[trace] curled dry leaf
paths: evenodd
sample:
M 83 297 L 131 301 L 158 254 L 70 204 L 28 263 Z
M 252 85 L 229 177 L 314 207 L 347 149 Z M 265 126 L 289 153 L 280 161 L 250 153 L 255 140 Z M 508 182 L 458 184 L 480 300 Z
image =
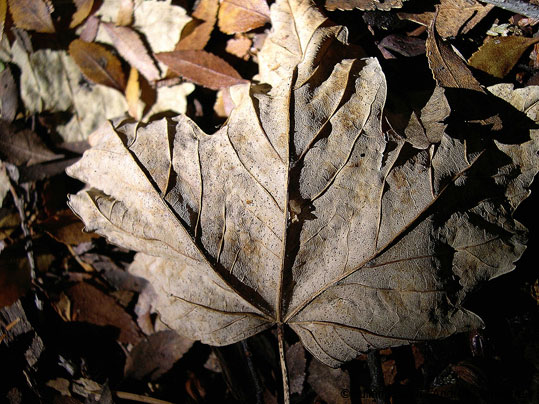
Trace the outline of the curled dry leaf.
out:
M 156 58 L 168 66 L 170 70 L 195 83 L 214 90 L 246 82 L 235 69 L 222 59 L 215 55 L 201 50 L 188 50 L 182 51 L 165 52 L 156 54 Z
M 221 31 L 227 34 L 232 34 L 246 32 L 262 26 L 269 22 L 270 13 L 266 0 L 224 0 L 220 3 L 218 21 L 218 25 Z
M 81 24 L 89 15 L 94 5 L 94 0 L 74 0 L 76 11 L 73 15 L 69 28 L 74 28 Z
M 105 29 L 112 41 L 119 54 L 141 73 L 147 80 L 151 82 L 159 79 L 160 73 L 154 61 L 148 52 L 138 33 L 130 28 L 121 26 L 116 26 L 110 23 L 102 23 Z
M 68 169 L 69 174 L 89 184 L 89 188 L 71 197 L 69 203 L 90 229 L 106 236 L 111 242 L 139 251 L 129 270 L 151 281 L 155 295 L 152 301 L 163 322 L 187 337 L 215 345 L 232 344 L 275 325 L 288 324 L 299 336 L 304 346 L 319 360 L 334 367 L 370 349 L 444 337 L 483 325 L 480 318 L 462 306 L 463 298 L 481 282 L 511 271 L 525 248 L 527 230 L 511 215 L 527 194 L 538 167 L 539 136 L 507 148 L 487 136 L 478 148 L 466 148 L 467 139 L 441 132 L 435 145 L 421 150 L 406 140 L 381 130 L 382 112 L 386 96 L 386 79 L 376 58 L 354 59 L 355 50 L 346 44 L 347 30 L 328 21 L 310 1 L 278 0 L 272 7 L 273 29 L 259 55 L 261 84 L 231 87 L 235 106 L 225 126 L 209 137 L 185 115 L 152 122 L 144 126 L 126 122 L 117 125 L 107 124 L 92 136 L 92 146 L 78 163 Z
M 362 10 L 382 10 L 387 11 L 393 8 L 401 8 L 406 0 L 326 0 L 325 4 L 325 8 L 331 11 L 336 10 L 352 10 L 356 8 Z
M 444 38 L 457 36 L 459 33 L 465 34 L 473 28 L 492 10 L 494 6 L 490 4 L 483 4 L 475 0 L 441 0 L 438 10 L 438 14 L 436 24 L 436 29 L 440 36 Z M 434 12 L 424 12 L 419 14 L 409 13 L 397 13 L 400 18 L 410 20 L 426 26 L 429 26 L 435 14 Z
M 19 28 L 36 31 L 42 33 L 54 33 L 55 29 L 50 15 L 52 11 L 44 0 L 9 0 L 9 9 L 15 25 Z
M 539 38 L 530 38 L 519 36 L 510 36 L 506 37 L 487 37 L 483 45 L 469 58 L 469 65 L 475 68 L 483 71 L 495 77 L 500 78 L 505 77 L 516 64 L 529 46 L 539 42 Z
M 105 85 L 121 91 L 126 87 L 125 79 L 120 60 L 104 47 L 98 44 L 86 42 L 80 39 L 76 39 L 69 44 L 69 53 L 86 78 L 95 83 Z

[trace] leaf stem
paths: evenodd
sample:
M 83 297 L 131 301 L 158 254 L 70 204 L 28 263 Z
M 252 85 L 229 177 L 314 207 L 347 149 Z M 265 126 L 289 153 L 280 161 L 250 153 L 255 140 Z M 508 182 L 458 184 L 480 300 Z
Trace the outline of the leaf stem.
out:
M 283 396 L 284 404 L 290 404 L 290 396 L 288 378 L 287 373 L 287 369 L 285 359 L 284 344 L 283 325 L 278 323 L 277 330 L 278 342 L 280 362 L 282 375 L 283 387 Z

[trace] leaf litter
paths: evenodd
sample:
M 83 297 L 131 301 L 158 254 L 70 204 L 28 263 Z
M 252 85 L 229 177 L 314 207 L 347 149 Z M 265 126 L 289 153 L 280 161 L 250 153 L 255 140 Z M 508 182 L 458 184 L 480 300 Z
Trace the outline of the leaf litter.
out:
M 34 61 L 26 76 L 46 89 L 56 73 L 68 79 L 70 89 L 107 87 L 92 83 L 65 51 L 74 39 L 104 48 L 120 62 L 118 71 L 129 77 L 129 86 L 108 90 L 123 102 L 123 112 L 89 139 L 93 147 L 78 164 L 89 187 L 79 193 L 94 199 L 81 213 L 88 230 L 108 231 L 108 239 L 139 252 L 133 262 L 133 252 L 105 245 L 102 239 L 76 235 L 80 227 L 48 191 L 46 206 L 40 206 L 42 187 L 75 193 L 81 186 L 71 180 L 59 187 L 60 167 L 81 153 L 64 147 L 57 133 L 84 140 L 91 131 L 63 130 L 81 97 L 66 100 L 30 87 L 21 92 L 21 104 L 9 107 L 13 95 L 4 95 L 13 133 L 35 133 L 31 141 L 60 158 L 26 165 L 5 148 L 4 204 L 0 261 L 12 263 L 12 272 L 0 272 L 14 300 L 20 297 L 32 323 L 55 312 L 58 342 L 52 350 L 44 327 L 36 328 L 49 348 L 41 368 L 49 368 L 47 398 L 71 395 L 73 400 L 149 399 L 137 393 L 172 400 L 208 400 L 220 391 L 231 399 L 276 402 L 277 397 L 343 402 L 360 393 L 362 401 L 384 396 L 398 403 L 423 379 L 437 380 L 453 373 L 463 380 L 482 374 L 483 364 L 471 364 L 464 351 L 466 334 L 449 335 L 484 325 L 469 309 L 481 315 L 492 335 L 493 316 L 472 301 L 485 281 L 511 271 L 527 244 L 528 232 L 512 215 L 527 195 L 537 168 L 536 91 L 507 84 L 486 88 L 491 82 L 469 71 L 466 61 L 483 40 L 484 29 L 494 18 L 507 19 L 497 8 L 461 23 L 460 19 L 473 2 L 459 3 L 444 17 L 445 1 L 428 30 L 395 18 L 398 13 L 433 12 L 408 2 L 340 2 L 342 12 L 328 13 L 334 24 L 308 2 L 280 1 L 273 5 L 272 21 L 233 37 L 243 45 L 233 57 L 224 46 L 232 37 L 216 31 L 216 20 L 239 26 L 246 21 L 225 16 L 223 4 L 203 18 L 168 2 L 130 0 L 119 2 L 75 2 L 71 10 L 47 8 L 61 37 L 75 20 L 78 30 L 51 46 L 41 39 L 57 36 L 14 28 L 9 18 L 0 53 L 17 91 L 26 85 L 17 72 L 39 51 L 51 55 Z M 149 386 L 129 385 L 122 359 L 136 354 L 130 343 L 159 337 L 169 353 L 176 335 L 170 327 L 192 339 L 222 346 L 256 333 L 246 341 L 212 350 L 222 374 L 202 368 L 210 349 L 196 342 L 155 366 L 164 368 L 151 376 L 156 345 L 130 368 L 142 369 Z M 208 69 L 218 76 L 201 82 L 201 69 L 182 79 L 151 60 L 159 53 L 175 51 L 182 28 L 184 40 L 203 26 L 186 46 L 215 61 Z M 439 397 L 447 390 L 456 399 L 465 399 L 458 384 L 421 385 L 425 395 Z M 414 346 L 381 351 L 378 365 L 352 359 L 365 350 L 410 343 Z M 536 29 L 512 17 L 504 34 L 531 36 Z M 522 84 L 533 75 L 520 60 L 507 79 Z M 449 337 L 429 344 L 439 356 L 449 341 L 460 341 L 446 358 L 433 359 L 423 341 Z M 17 383 L 5 396 L 44 394 L 40 384 L 25 387 Z M 481 397 L 493 390 L 489 379 L 477 378 L 468 391 Z M 406 96 L 413 102 L 399 112 L 394 104 L 405 85 L 414 89 Z M 23 267 L 33 260 L 36 270 L 32 288 L 24 285 Z M 220 89 L 216 109 L 226 121 L 210 118 L 216 94 L 200 85 Z M 135 55 L 117 41 L 127 41 L 130 34 L 142 48 Z M 115 157 L 96 167 L 91 158 L 112 151 Z M 49 72 L 39 67 L 47 59 L 63 65 Z M 279 392 L 279 361 L 289 369 Z M 334 366 L 347 362 L 334 376 L 318 360 Z M 373 365 L 380 379 L 369 387 L 369 370 Z M 339 384 L 351 378 L 362 381 L 358 389 Z M 428 59 L 437 86 L 421 68 Z M 107 357 L 108 370 L 96 372 L 100 358 Z M 410 350 L 416 363 L 409 367 L 403 359 Z M 16 318 L 0 323 L 7 334 Z M 499 389 L 498 396 L 509 397 L 514 388 Z M 121 32 L 114 44 L 106 29 Z M 218 74 L 226 62 L 235 73 Z M 364 58 L 381 52 L 388 61 Z M 131 262 L 130 272 L 151 279 L 152 284 L 125 271 Z M 255 333 L 276 324 L 277 332 Z M 175 114 L 186 111 L 196 122 Z M 355 47 L 359 42 L 370 50 L 366 53 Z M 26 56 L 12 56 L 17 46 Z M 87 100 L 88 106 L 110 105 Z M 352 18 L 368 24 L 349 25 Z M 472 356 L 486 353 L 473 347 Z M 358 11 L 368 7 L 386 11 Z M 501 322 L 508 315 L 497 310 Z M 95 118 L 95 129 L 105 118 Z M 510 273 L 499 279 L 516 279 Z

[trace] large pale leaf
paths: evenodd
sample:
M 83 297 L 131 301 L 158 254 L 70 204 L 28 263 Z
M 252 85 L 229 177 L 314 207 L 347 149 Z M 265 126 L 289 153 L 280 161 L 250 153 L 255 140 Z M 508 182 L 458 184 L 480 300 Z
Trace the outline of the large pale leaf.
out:
M 477 316 L 462 307 L 464 296 L 481 282 L 510 271 L 525 248 L 526 229 L 511 216 L 526 194 L 538 167 L 538 135 L 521 144 L 512 144 L 510 139 L 476 141 L 444 133 L 444 124 L 428 127 L 441 132 L 419 143 L 381 131 L 382 113 L 386 95 L 386 81 L 377 59 L 356 59 L 346 43 L 347 30 L 329 23 L 310 1 L 278 0 L 271 10 L 273 29 L 259 55 L 261 84 L 231 87 L 235 107 L 225 126 L 212 135 L 204 134 L 188 117 L 180 116 L 143 125 L 127 122 L 105 125 L 90 138 L 93 146 L 67 173 L 89 184 L 90 188 L 70 198 L 70 205 L 92 231 L 105 235 L 111 242 L 139 251 L 130 270 L 151 280 L 155 293 L 154 305 L 164 323 L 189 338 L 216 345 L 231 344 L 277 324 L 290 324 L 307 349 L 321 361 L 334 367 L 368 349 L 444 337 L 483 324 Z

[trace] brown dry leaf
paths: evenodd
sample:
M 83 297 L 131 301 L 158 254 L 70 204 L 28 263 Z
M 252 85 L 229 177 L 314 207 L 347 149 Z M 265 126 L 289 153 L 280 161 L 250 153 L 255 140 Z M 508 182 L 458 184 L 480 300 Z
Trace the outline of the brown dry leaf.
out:
M 49 235 L 59 242 L 69 245 L 77 245 L 83 242 L 88 242 L 97 237 L 96 233 L 87 233 L 82 231 L 84 227 L 75 215 L 69 210 L 65 210 L 58 212 L 53 216 L 48 217 L 45 221 L 41 222 L 40 225 Z
M 10 66 L 5 66 L 4 70 L 0 74 L 0 118 L 7 122 L 12 122 L 15 118 L 18 107 L 18 89 L 16 84 Z
M 79 282 L 65 291 L 66 296 L 70 299 L 72 308 L 71 319 L 74 321 L 86 322 L 101 326 L 112 326 L 119 330 L 118 340 L 123 343 L 129 343 L 136 344 L 141 340 L 142 334 L 134 321 L 118 303 L 111 297 L 90 284 L 83 282 Z
M 328 404 L 347 404 L 351 403 L 350 386 L 350 376 L 346 370 L 338 369 L 331 369 L 314 359 L 309 365 L 308 374 L 309 372 L 308 381 L 315 392 Z
M 24 165 L 28 166 L 48 161 L 57 160 L 64 156 L 53 153 L 38 136 L 38 135 L 30 130 L 26 129 L 18 131 L 11 125 L 4 122 L 0 121 L 0 158 L 13 164 L 18 165 Z
M 201 0 L 193 13 L 194 20 L 191 21 L 183 28 L 180 40 L 174 50 L 202 50 L 208 42 L 217 20 L 217 14 L 219 7 L 219 0 Z
M 20 216 L 18 213 L 9 211 L 5 212 L 0 209 L 0 241 L 10 236 L 15 230 L 20 229 Z
M 494 6 L 490 4 L 483 4 L 475 0 L 441 0 L 438 10 L 438 14 L 436 24 L 436 30 L 442 38 L 454 37 L 460 34 L 465 34 L 473 28 L 492 10 Z M 435 14 L 434 12 L 424 12 L 419 14 L 407 13 L 397 13 L 400 18 L 410 20 L 426 26 L 429 26 Z
M 429 66 L 438 85 L 442 87 L 451 88 L 458 88 L 478 91 L 484 93 L 483 89 L 471 72 L 464 61 L 456 54 L 449 43 L 443 40 L 437 32 L 435 27 L 436 21 L 435 17 L 431 22 L 428 29 L 428 35 L 426 43 L 426 50 Z
M 75 6 L 77 10 L 73 15 L 69 28 L 74 28 L 81 24 L 89 15 L 94 5 L 94 0 L 74 0 Z
M 356 8 L 362 10 L 382 10 L 387 11 L 393 8 L 401 8 L 406 0 L 326 0 L 325 4 L 325 8 L 330 11 L 339 10 L 352 10 Z
M 30 269 L 23 244 L 17 243 L 3 249 L 0 253 L 0 308 L 8 306 L 17 301 L 28 289 L 31 285 L 31 280 Z
M 295 394 L 293 393 L 301 394 L 303 390 L 303 385 L 305 380 L 306 370 L 306 359 L 305 350 L 300 341 L 290 346 L 286 351 L 286 362 L 289 379 L 290 394 Z
M 270 13 L 266 0 L 222 0 L 220 4 L 218 16 L 218 26 L 223 33 L 232 34 L 246 32 L 262 26 L 269 22 Z
M 76 39 L 69 44 L 69 55 L 70 55 L 86 78 L 93 82 L 111 87 L 121 91 L 125 88 L 125 79 L 120 60 L 103 46 L 95 43 L 91 43 Z
M 4 30 L 6 16 L 7 14 L 7 0 L 0 0 L 0 39 L 2 39 Z
M 55 29 L 51 17 L 52 11 L 44 0 L 9 0 L 9 10 L 12 16 L 15 25 L 19 28 L 31 30 L 42 33 L 54 33 Z
M 246 82 L 235 69 L 222 59 L 215 55 L 201 50 L 187 50 L 183 51 L 164 52 L 156 54 L 156 58 L 168 66 L 168 68 L 181 76 L 195 83 L 214 90 Z
M 125 377 L 143 381 L 151 380 L 152 381 L 157 379 L 170 370 L 173 366 L 192 346 L 194 341 L 181 336 L 174 331 L 169 330 L 167 331 L 161 331 L 151 335 L 146 339 L 133 348 L 126 360 L 124 373 Z
M 110 23 L 102 23 L 105 29 L 112 41 L 119 54 L 141 73 L 148 81 L 152 82 L 160 78 L 160 73 L 154 61 L 148 52 L 137 32 L 128 27 L 116 26 Z
M 139 251 L 129 271 L 150 281 L 155 293 L 151 301 L 162 322 L 186 337 L 214 345 L 232 344 L 278 324 L 288 324 L 298 335 L 305 347 L 320 361 L 335 367 L 366 350 L 443 337 L 483 325 L 479 317 L 462 306 L 463 298 L 481 282 L 511 271 L 525 248 L 527 230 L 511 215 L 527 194 L 538 167 L 539 134 L 531 133 L 531 140 L 506 147 L 487 136 L 474 149 L 467 148 L 469 134 L 439 133 L 439 143 L 420 150 L 408 141 L 381 129 L 386 93 L 386 79 L 376 58 L 354 59 L 355 50 L 346 45 L 347 30 L 328 21 L 310 1 L 278 0 L 272 7 L 273 29 L 259 54 L 260 83 L 230 87 L 235 106 L 225 126 L 209 136 L 186 116 L 167 118 L 141 126 L 131 122 L 105 125 L 91 137 L 92 148 L 67 172 L 90 186 L 71 198 L 69 203 L 90 229 L 106 236 L 113 243 Z
M 516 64 L 528 47 L 539 42 L 539 38 L 530 38 L 519 36 L 510 36 L 506 37 L 487 37 L 483 45 L 469 58 L 469 65 L 475 68 L 483 71 L 497 78 L 502 78 L 506 76 Z
M 238 37 L 232 38 L 227 41 L 226 47 L 225 51 L 237 57 L 245 60 L 249 60 L 249 52 L 251 48 L 252 44 L 252 40 L 244 36 L 240 36 Z

